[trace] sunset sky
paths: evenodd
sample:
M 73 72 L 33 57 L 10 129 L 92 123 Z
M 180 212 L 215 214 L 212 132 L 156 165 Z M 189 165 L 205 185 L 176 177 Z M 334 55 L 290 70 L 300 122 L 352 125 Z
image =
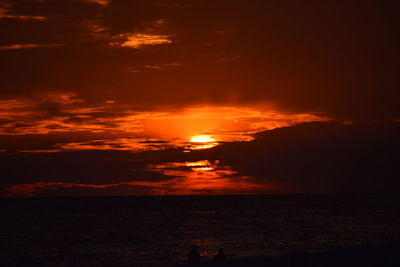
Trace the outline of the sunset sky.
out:
M 398 152 L 400 147 L 399 32 L 397 9 L 393 1 L 340 1 L 192 0 L 0 0 L 0 196 L 14 197 L 74 195 L 257 194 L 284 193 L 400 193 Z

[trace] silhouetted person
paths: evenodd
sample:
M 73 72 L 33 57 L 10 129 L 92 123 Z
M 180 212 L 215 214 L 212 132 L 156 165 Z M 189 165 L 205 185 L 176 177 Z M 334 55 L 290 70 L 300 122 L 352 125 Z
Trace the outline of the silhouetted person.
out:
M 226 260 L 226 256 L 225 256 L 223 248 L 219 248 L 218 250 L 218 254 L 214 256 L 213 261 L 222 261 Z
M 188 260 L 190 264 L 200 263 L 201 262 L 201 258 L 199 253 L 197 251 L 197 246 L 192 246 L 192 250 L 188 255 Z

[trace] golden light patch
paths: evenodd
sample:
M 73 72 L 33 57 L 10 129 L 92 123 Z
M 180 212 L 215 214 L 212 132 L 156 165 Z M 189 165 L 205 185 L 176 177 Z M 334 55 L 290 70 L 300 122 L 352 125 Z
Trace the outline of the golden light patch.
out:
M 136 48 L 141 48 L 142 46 L 157 45 L 167 44 L 171 44 L 172 42 L 169 35 L 162 35 L 143 33 L 130 33 L 126 34 L 120 34 L 114 37 L 115 41 L 111 42 L 110 45 L 113 46 L 121 47 Z
M 215 140 L 211 137 L 207 135 L 199 135 L 192 137 L 190 140 L 190 142 L 197 143 L 201 143 L 213 142 L 217 141 Z
M 212 148 L 218 145 L 218 143 L 215 139 L 208 135 L 197 135 L 192 137 L 191 137 L 189 142 L 187 146 L 186 144 L 185 151 L 185 152 L 189 152 L 192 150 L 199 150 Z

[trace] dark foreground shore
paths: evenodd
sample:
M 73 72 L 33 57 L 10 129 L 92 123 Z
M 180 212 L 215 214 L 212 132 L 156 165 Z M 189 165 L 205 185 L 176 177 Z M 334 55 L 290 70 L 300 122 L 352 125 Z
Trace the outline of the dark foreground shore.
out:
M 179 265 L 175 265 L 175 267 L 192 266 L 257 266 L 280 267 L 284 267 L 288 266 L 293 267 L 301 267 L 305 266 L 310 267 L 345 267 L 349 266 L 376 267 L 400 267 L 400 243 L 388 243 L 386 244 L 376 244 L 355 246 L 353 247 L 339 248 L 323 252 L 316 253 L 294 254 L 272 257 L 264 257 L 244 259 L 230 259 L 223 262 L 206 262 L 194 265 L 185 264 Z

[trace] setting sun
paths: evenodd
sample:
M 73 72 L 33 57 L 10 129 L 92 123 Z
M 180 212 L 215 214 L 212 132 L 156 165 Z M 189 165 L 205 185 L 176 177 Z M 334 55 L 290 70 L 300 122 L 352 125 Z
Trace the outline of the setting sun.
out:
M 207 135 L 197 135 L 199 136 L 195 136 L 190 139 L 190 142 L 197 143 L 201 143 L 213 142 L 217 141 L 215 140 L 209 136 Z

